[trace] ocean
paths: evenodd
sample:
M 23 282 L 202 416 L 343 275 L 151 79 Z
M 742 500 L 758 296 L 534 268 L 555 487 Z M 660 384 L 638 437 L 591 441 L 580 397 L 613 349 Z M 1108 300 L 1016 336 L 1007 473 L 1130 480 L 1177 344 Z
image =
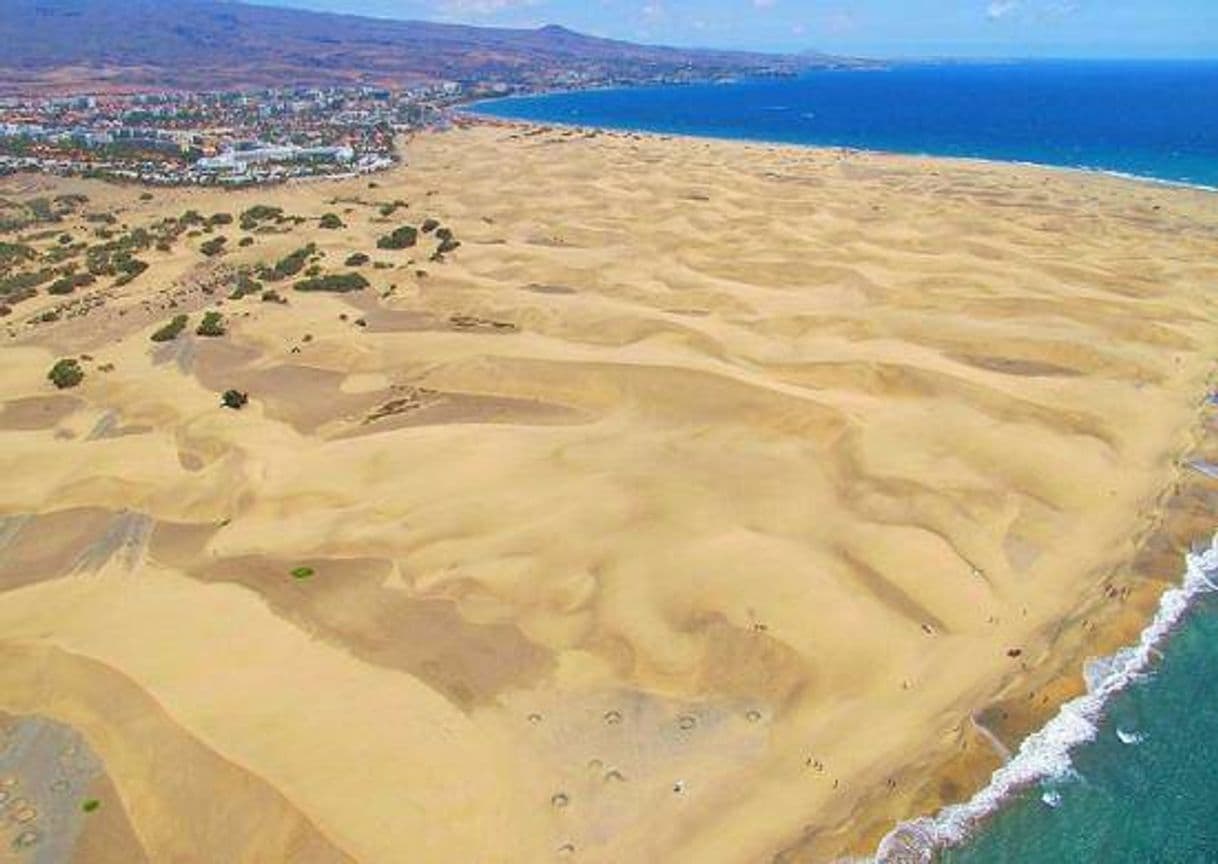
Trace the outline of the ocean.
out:
M 1218 189 L 1218 62 L 1041 62 L 996 64 L 911 64 L 875 71 L 817 71 L 795 79 L 572 92 L 478 103 L 472 111 L 505 118 L 651 132 L 1020 162 L 1109 172 Z M 900 826 L 879 850 L 882 861 L 902 864 L 1218 864 L 1218 596 L 1212 593 L 1218 577 L 1218 545 L 1190 557 L 1182 588 L 1169 592 L 1139 644 L 1088 666 L 1089 694 L 1064 707 L 970 802 Z
M 1106 171 L 1218 188 L 1218 62 L 1054 62 L 992 64 L 909 64 L 878 70 L 823 70 L 792 79 L 747 80 L 733 83 L 596 90 L 480 102 L 471 110 L 499 117 L 652 132 L 1022 162 Z

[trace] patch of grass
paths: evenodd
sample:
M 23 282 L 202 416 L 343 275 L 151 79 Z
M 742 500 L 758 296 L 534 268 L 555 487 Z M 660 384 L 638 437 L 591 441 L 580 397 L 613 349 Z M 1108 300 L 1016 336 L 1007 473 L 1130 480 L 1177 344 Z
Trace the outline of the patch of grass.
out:
M 81 808 L 84 813 L 91 813 L 96 811 L 101 807 L 99 799 L 87 799 L 82 803 Z
M 175 316 L 172 320 L 160 328 L 151 335 L 151 340 L 155 342 L 165 342 L 172 341 L 178 337 L 188 324 L 188 315 L 180 314 Z
M 66 358 L 57 361 L 48 373 L 47 378 L 59 389 L 66 389 L 78 386 L 84 380 L 84 373 L 76 359 Z
M 313 568 L 306 566 L 298 566 L 290 571 L 291 576 L 297 580 L 303 580 L 308 579 L 315 575 L 315 571 Z

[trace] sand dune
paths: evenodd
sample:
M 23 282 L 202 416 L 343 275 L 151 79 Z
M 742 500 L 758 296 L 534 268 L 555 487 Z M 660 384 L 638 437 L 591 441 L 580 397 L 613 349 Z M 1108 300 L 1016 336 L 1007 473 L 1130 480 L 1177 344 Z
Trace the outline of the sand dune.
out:
M 143 255 L 150 270 L 121 288 L 104 279 L 67 300 L 40 294 L 0 321 L 5 363 L 0 364 L 0 713 L 81 736 L 97 760 L 98 812 L 83 815 L 72 861 L 805 862 L 861 851 L 894 821 L 967 794 L 999 758 L 975 715 L 1004 737 L 1077 689 L 1080 658 L 1127 633 L 1175 570 L 1183 532 L 1205 521 L 1209 480 L 1179 464 L 1204 448 L 1205 400 L 1218 348 L 1218 198 L 1204 193 L 1028 168 L 505 126 L 456 130 L 406 142 L 409 165 L 383 177 L 251 191 L 137 190 L 77 181 L 0 180 L 0 196 L 77 192 L 134 229 L 194 209 L 205 215 L 269 203 L 306 220 L 256 232 L 220 225 L 230 250 L 216 262 L 199 254 L 200 235 Z M 273 263 L 311 240 L 323 273 L 347 272 L 347 255 L 366 252 L 368 290 L 339 296 L 272 286 L 288 303 L 227 297 L 239 268 Z M 461 248 L 433 261 L 434 235 L 405 251 L 377 249 L 376 237 L 430 216 L 452 229 Z M 55 358 L 83 355 L 84 383 L 58 393 L 44 377 Z M 228 332 L 215 339 L 193 333 L 204 308 L 222 311 Z M 176 341 L 153 344 L 150 334 L 179 312 L 192 318 Z M 221 409 L 218 394 L 231 387 L 250 393 L 244 411 Z M 63 307 L 57 322 L 35 319 L 85 295 L 105 302 Z M 345 229 L 319 230 L 324 212 L 340 213 Z M 89 223 L 55 227 L 87 238 Z

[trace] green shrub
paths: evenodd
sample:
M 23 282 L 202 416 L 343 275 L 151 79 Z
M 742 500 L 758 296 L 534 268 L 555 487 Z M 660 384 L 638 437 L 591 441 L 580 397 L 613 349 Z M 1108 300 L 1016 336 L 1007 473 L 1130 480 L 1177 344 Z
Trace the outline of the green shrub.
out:
M 426 218 L 421 226 L 421 231 L 424 233 L 430 233 L 440 227 L 440 222 L 433 218 Z
M 97 799 L 87 799 L 81 804 L 82 811 L 86 813 L 92 813 L 99 809 L 100 805 L 100 801 Z
M 333 213 L 326 213 L 321 218 L 319 224 L 320 228 L 328 230 L 338 230 L 344 228 L 345 225 L 339 216 Z
M 369 283 L 363 276 L 357 273 L 346 273 L 310 278 L 296 283 L 295 290 L 306 292 L 321 292 L 344 293 L 362 290 L 368 287 Z
M 155 342 L 166 342 L 175 340 L 183 331 L 187 325 L 188 321 L 188 316 L 184 314 L 179 314 L 152 334 L 150 338 Z
M 209 220 L 209 224 L 213 226 L 228 225 L 233 223 L 233 216 L 228 213 L 221 212 L 212 215 Z
M 294 579 L 303 580 L 310 578 L 315 575 L 315 571 L 313 568 L 306 566 L 299 566 L 292 569 L 290 573 Z
M 202 243 L 199 250 L 208 257 L 212 257 L 222 252 L 227 242 L 227 238 L 223 236 L 219 236 Z
M 218 337 L 223 336 L 226 332 L 223 321 L 223 316 L 218 311 L 209 311 L 204 314 L 202 321 L 195 331 L 197 335 L 205 337 Z
M 57 361 L 48 373 L 47 378 L 59 389 L 66 389 L 75 387 L 83 381 L 84 373 L 77 360 L 68 358 Z
M 222 396 L 222 405 L 233 410 L 239 410 L 247 404 L 249 398 L 247 393 L 234 389 L 229 389 L 224 392 Z
M 369 256 L 363 253 L 356 252 L 358 253 L 352 253 L 344 262 L 346 266 L 355 267 L 363 266 L 369 262 Z
M 262 302 L 271 302 L 283 304 L 287 302 L 278 292 L 272 289 L 264 291 L 261 296 Z
M 311 243 L 306 246 L 297 249 L 280 260 L 264 278 L 275 280 L 281 279 L 298 274 L 304 267 L 309 258 L 316 252 L 316 245 Z
M 418 229 L 408 225 L 400 227 L 391 233 L 378 239 L 377 246 L 381 249 L 396 250 L 408 248 L 415 246 L 417 242 Z
M 47 292 L 52 295 L 65 295 L 73 293 L 77 287 L 84 287 L 94 282 L 95 278 L 90 273 L 66 274 L 47 287 Z
M 260 292 L 263 287 L 262 283 L 252 278 L 248 273 L 244 271 L 238 274 L 236 286 L 228 298 L 232 300 L 239 300 L 249 295 Z

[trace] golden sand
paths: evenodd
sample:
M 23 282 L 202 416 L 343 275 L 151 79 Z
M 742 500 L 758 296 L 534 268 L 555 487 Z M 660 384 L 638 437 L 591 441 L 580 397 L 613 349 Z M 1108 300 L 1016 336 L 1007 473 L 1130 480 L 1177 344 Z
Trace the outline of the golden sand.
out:
M 58 299 L 40 295 L 0 322 L 0 713 L 49 717 L 79 730 L 105 765 L 111 823 L 87 823 L 76 861 L 289 862 L 817 862 L 863 848 L 894 821 L 970 792 L 998 757 L 972 718 L 988 709 L 999 736 L 1016 733 L 1012 712 L 1044 714 L 1066 694 L 1062 671 L 1140 621 L 1156 591 L 1146 577 L 1175 578 L 1182 535 L 1144 557 L 1196 439 L 1218 346 L 1218 196 L 1107 178 L 1010 166 L 504 126 L 426 135 L 404 145 L 410 165 L 379 177 L 247 191 L 156 191 L 18 176 L 0 182 L 3 198 L 77 190 L 133 228 L 194 208 L 205 215 L 267 203 L 311 220 L 240 248 L 238 225 L 221 226 L 230 253 L 205 260 L 198 237 L 141 256 L 153 266 L 128 286 L 83 288 L 107 299 L 84 315 L 28 324 Z M 354 295 L 303 294 L 276 283 L 288 304 L 223 299 L 232 269 L 275 260 L 312 239 L 331 273 L 362 251 L 372 289 Z M 436 262 L 430 234 L 412 251 L 377 250 L 376 237 L 429 216 L 452 228 L 462 247 Z M 44 377 L 55 358 L 86 355 L 84 384 L 58 393 Z M 178 311 L 193 317 L 178 341 L 153 345 L 148 336 Z M 225 337 L 192 335 L 204 307 L 225 313 Z M 221 409 L 218 394 L 231 386 L 251 395 L 243 411 Z M 341 214 L 344 230 L 317 229 L 324 212 Z

